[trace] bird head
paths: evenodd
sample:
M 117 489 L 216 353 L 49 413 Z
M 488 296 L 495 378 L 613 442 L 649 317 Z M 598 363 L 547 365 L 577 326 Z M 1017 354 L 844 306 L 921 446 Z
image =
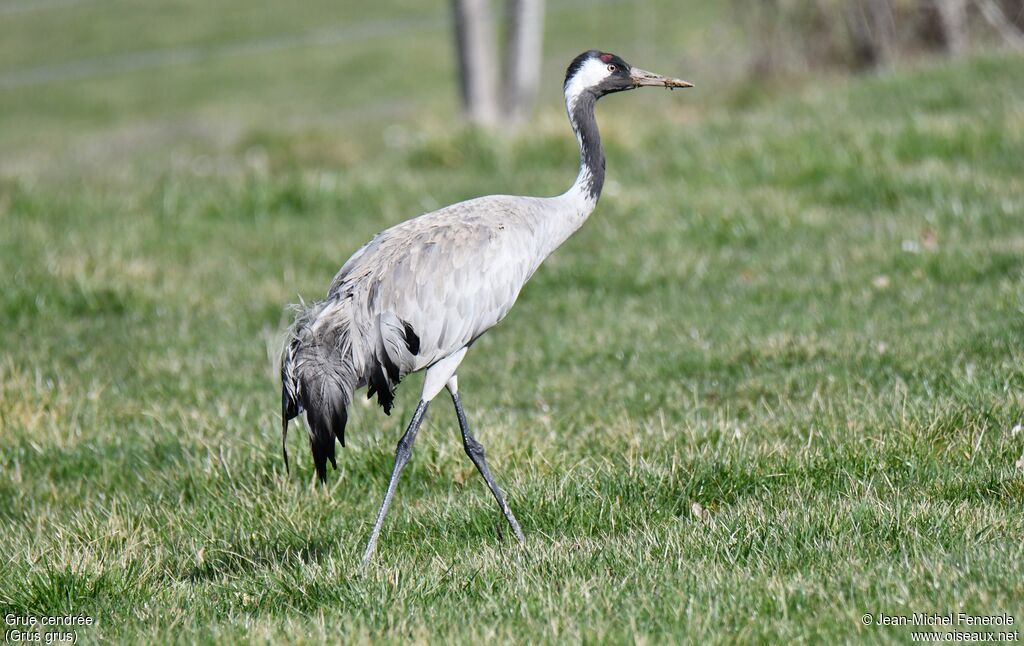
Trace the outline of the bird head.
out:
M 596 50 L 591 50 L 578 55 L 568 67 L 564 84 L 564 90 L 567 101 L 572 102 L 584 93 L 590 93 L 596 98 L 606 94 L 644 87 L 686 88 L 693 87 L 691 83 L 678 79 L 666 77 L 633 67 L 617 55 Z

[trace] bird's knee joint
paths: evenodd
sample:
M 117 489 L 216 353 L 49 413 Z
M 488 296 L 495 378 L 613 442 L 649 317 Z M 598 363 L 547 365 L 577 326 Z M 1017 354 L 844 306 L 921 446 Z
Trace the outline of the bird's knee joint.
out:
M 407 441 L 403 438 L 403 439 L 399 441 L 396 447 L 396 457 L 402 460 L 407 460 L 411 455 L 411 443 Z
M 473 440 L 469 440 L 464 443 L 465 452 L 472 458 L 477 458 L 482 459 L 485 453 L 484 448 L 480 443 Z

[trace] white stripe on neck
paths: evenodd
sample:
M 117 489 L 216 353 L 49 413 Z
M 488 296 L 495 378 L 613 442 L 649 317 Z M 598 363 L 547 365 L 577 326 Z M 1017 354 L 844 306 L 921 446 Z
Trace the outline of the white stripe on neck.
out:
M 597 85 L 611 74 L 606 64 L 598 58 L 592 58 L 585 61 L 565 85 L 564 91 L 566 104 L 571 117 L 571 113 L 580 94 L 587 89 Z

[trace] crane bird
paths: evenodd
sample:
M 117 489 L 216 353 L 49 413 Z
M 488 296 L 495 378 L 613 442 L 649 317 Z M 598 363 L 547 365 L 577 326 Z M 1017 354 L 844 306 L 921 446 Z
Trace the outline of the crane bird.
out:
M 353 254 L 334 277 L 325 300 L 299 309 L 282 356 L 282 448 L 287 468 L 287 423 L 304 411 L 316 473 L 325 482 L 327 461 L 336 469 L 335 438 L 344 448 L 347 413 L 354 391 L 364 386 L 389 415 L 398 383 L 410 373 L 426 370 L 420 400 L 405 433 L 398 442 L 391 477 L 363 556 L 363 566 L 370 561 L 402 471 L 411 457 L 413 444 L 430 402 L 447 386 L 458 418 L 465 452 L 483 477 L 516 538 L 523 544 L 523 533 L 485 461 L 484 448 L 471 434 L 459 395 L 456 371 L 473 342 L 507 315 L 523 287 L 544 260 L 582 225 L 596 206 L 605 178 L 605 160 L 594 112 L 596 100 L 607 94 L 643 87 L 687 88 L 692 84 L 635 68 L 614 54 L 593 50 L 578 55 L 568 67 L 563 87 L 567 114 L 580 148 L 580 170 L 574 183 L 564 194 L 549 198 L 495 195 L 468 200 L 416 217 L 383 231 Z

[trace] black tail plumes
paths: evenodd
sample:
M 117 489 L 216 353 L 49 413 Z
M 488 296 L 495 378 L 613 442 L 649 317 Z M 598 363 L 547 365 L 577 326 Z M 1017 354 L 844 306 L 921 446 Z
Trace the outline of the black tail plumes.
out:
M 344 434 L 348 416 L 347 411 L 356 382 L 356 376 L 351 354 L 350 333 L 350 319 L 347 309 L 347 299 L 329 299 L 301 311 L 297 317 L 282 357 L 281 375 L 282 381 L 282 450 L 287 470 L 289 468 L 286 441 L 289 421 L 305 411 L 311 449 L 318 478 L 323 482 L 326 478 L 326 465 L 328 460 L 336 470 L 335 437 L 345 446 Z

